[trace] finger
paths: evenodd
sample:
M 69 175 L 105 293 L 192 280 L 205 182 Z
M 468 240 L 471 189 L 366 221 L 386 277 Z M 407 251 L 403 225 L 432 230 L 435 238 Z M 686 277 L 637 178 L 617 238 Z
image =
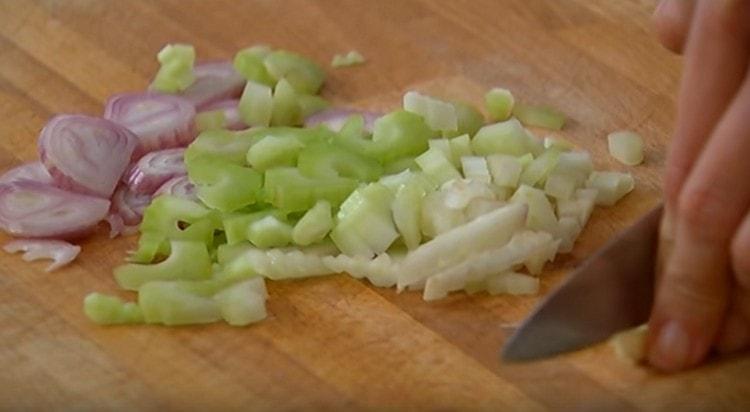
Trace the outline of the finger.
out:
M 696 2 L 695 0 L 662 0 L 657 7 L 653 15 L 653 24 L 661 43 L 668 49 L 676 53 L 681 54 L 685 45 L 691 22 Z
M 666 211 L 673 212 L 684 181 L 703 147 L 705 142 L 742 82 L 748 60 L 747 33 L 748 9 L 746 1 L 726 0 L 708 0 L 696 2 L 693 20 L 686 44 L 684 70 L 680 89 L 676 127 L 668 155 L 664 184 Z
M 750 141 L 746 134 L 750 127 L 750 81 L 745 81 L 734 101 L 718 124 L 680 193 L 675 212 L 675 240 L 673 249 L 657 291 L 656 301 L 651 320 L 652 333 L 649 340 L 649 362 L 658 368 L 667 371 L 676 371 L 691 367 L 703 360 L 716 338 L 729 300 L 728 292 L 731 279 L 728 273 L 729 249 L 732 236 L 750 206 L 750 186 L 736 183 L 750 180 L 750 166 L 745 158 L 750 152 Z
M 734 236 L 731 247 L 732 266 L 735 280 L 732 301 L 726 321 L 717 344 L 717 349 L 722 353 L 731 353 L 741 350 L 750 346 L 750 214 L 748 214 Z

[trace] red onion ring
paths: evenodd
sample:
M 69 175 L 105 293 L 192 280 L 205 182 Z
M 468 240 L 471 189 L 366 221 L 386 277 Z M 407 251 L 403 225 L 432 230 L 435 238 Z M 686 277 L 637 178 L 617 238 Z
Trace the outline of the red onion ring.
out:
M 10 183 L 23 180 L 35 181 L 40 183 L 49 184 L 53 184 L 53 180 L 46 168 L 41 162 L 32 162 L 30 163 L 26 163 L 11 169 L 1 176 L 0 177 L 0 183 Z
M 126 226 L 138 225 L 141 221 L 145 210 L 151 202 L 152 198 L 151 194 L 139 194 L 132 191 L 126 186 L 119 186 L 112 198 L 111 213 L 119 215 Z
M 54 261 L 46 268 L 47 273 L 60 268 L 70 263 L 77 257 L 81 250 L 81 246 L 73 245 L 67 242 L 56 240 L 26 239 L 18 239 L 7 244 L 2 248 L 8 253 L 26 252 L 23 255 L 23 260 L 28 262 L 43 259 L 50 259 Z
M 239 99 L 229 99 L 215 102 L 207 105 L 201 109 L 201 112 L 223 110 L 225 121 L 224 128 L 231 130 L 243 130 L 249 127 L 242 121 L 238 107 Z
M 108 101 L 105 108 L 104 118 L 109 119 L 131 130 L 139 138 L 139 144 L 133 156 L 133 160 L 138 159 L 148 152 L 170 148 L 186 146 L 193 141 L 196 136 L 194 125 L 195 109 L 189 101 L 176 96 L 151 93 L 132 93 L 112 96 Z
M 123 181 L 132 192 L 139 194 L 152 194 L 168 180 L 172 178 L 187 174 L 183 158 L 185 149 L 179 148 L 156 151 L 147 154 L 130 167 L 123 177 Z
M 236 72 L 231 62 L 227 61 L 211 61 L 197 64 L 193 70 L 195 78 L 194 83 L 181 93 L 181 96 L 192 103 L 198 111 L 203 111 L 208 104 L 227 99 L 236 98 L 240 96 L 245 86 L 246 80 L 243 76 Z
M 58 115 L 48 122 L 41 132 L 38 141 L 38 147 L 40 158 L 58 187 L 105 198 L 110 197 L 128 164 L 137 142 L 136 136 L 125 128 L 108 120 L 80 115 Z
M 195 185 L 191 182 L 187 176 L 179 176 L 181 177 L 176 177 L 166 182 L 155 192 L 154 197 L 155 198 L 161 195 L 166 195 L 173 196 L 193 201 L 199 202 Z
M 322 124 L 336 132 L 340 131 L 348 118 L 353 115 L 359 115 L 363 116 L 365 124 L 365 130 L 371 133 L 373 129 L 375 120 L 376 120 L 383 115 L 380 113 L 365 111 L 360 111 L 348 109 L 344 109 L 330 108 L 314 114 L 305 119 L 304 126 L 306 127 L 310 127 Z
M 107 215 L 110 204 L 109 200 L 70 192 L 48 185 L 36 182 L 26 181 L 13 182 L 15 183 L 0 184 L 0 228 L 12 235 L 23 237 L 73 238 L 86 233 Z

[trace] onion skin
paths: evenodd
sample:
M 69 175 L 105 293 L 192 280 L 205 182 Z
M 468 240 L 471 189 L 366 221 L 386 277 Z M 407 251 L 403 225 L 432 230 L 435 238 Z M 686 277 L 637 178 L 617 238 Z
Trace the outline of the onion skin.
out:
M 152 194 L 167 181 L 175 177 L 181 176 L 187 173 L 183 159 L 185 149 L 181 148 L 176 148 L 152 152 L 145 155 L 129 168 L 122 180 L 132 192 L 139 194 Z
M 97 223 L 105 218 L 111 205 L 109 200 L 66 191 L 59 188 L 37 182 L 25 181 L 6 184 L 0 184 L 0 229 L 12 235 L 20 237 L 69 239 L 78 237 L 88 233 L 95 227 Z
M 330 108 L 314 114 L 305 119 L 304 124 L 305 127 L 312 127 L 321 124 L 325 125 L 334 131 L 338 132 L 350 116 L 357 115 L 363 116 L 366 131 L 370 133 L 373 131 L 374 123 L 383 114 L 379 113 L 366 111 L 360 111 L 348 109 L 344 109 Z
M 30 163 L 26 163 L 9 170 L 0 177 L 0 183 L 11 183 L 24 180 L 33 181 L 45 184 L 54 184 L 52 177 L 47 170 L 43 163 L 39 162 L 32 162 Z
M 195 80 L 193 84 L 181 93 L 181 96 L 190 102 L 199 111 L 204 111 L 207 106 L 220 101 L 239 97 L 243 91 L 246 81 L 244 77 L 235 71 L 232 62 L 228 61 L 208 61 L 197 64 L 193 69 Z
M 50 272 L 60 268 L 70 263 L 77 257 L 81 250 L 80 246 L 70 244 L 70 243 L 58 240 L 28 239 L 19 239 L 10 242 L 3 247 L 3 250 L 10 253 L 24 252 L 23 257 L 23 261 L 32 261 L 42 259 L 50 259 L 54 261 L 46 268 L 46 272 Z
M 81 115 L 58 115 L 51 119 L 41 132 L 38 141 L 38 148 L 40 159 L 58 187 L 84 194 L 106 198 L 110 197 L 125 170 L 138 143 L 138 139 L 131 131 L 109 120 Z
M 105 107 L 104 117 L 129 129 L 138 137 L 138 146 L 133 154 L 133 161 L 140 159 L 145 154 L 153 151 L 186 146 L 192 142 L 196 136 L 194 120 L 196 113 L 194 106 L 187 100 L 177 96 L 148 92 L 150 93 L 129 93 L 114 95 L 108 101 Z

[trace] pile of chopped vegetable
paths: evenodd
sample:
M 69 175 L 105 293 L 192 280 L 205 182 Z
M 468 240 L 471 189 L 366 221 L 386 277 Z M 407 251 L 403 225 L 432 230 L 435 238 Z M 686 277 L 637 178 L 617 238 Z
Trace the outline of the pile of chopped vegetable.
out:
M 319 94 L 326 74 L 316 63 L 291 52 L 256 46 L 239 51 L 232 62 L 195 63 L 195 50 L 189 45 L 167 45 L 157 56 L 161 66 L 147 92 L 114 95 L 107 103 L 103 116 L 56 115 L 39 135 L 40 162 L 23 165 L 0 177 L 0 229 L 23 239 L 6 246 L 8 252 L 26 251 L 25 259 L 53 258 L 52 270 L 73 260 L 81 248 L 61 240 L 74 240 L 90 232 L 101 220 L 110 223 L 112 237 L 139 232 L 138 244 L 126 264 L 114 269 L 115 280 L 122 289 L 138 293 L 134 302 L 93 292 L 84 300 L 85 315 L 99 324 L 145 323 L 171 325 L 196 324 L 223 320 L 232 325 L 246 325 L 266 318 L 264 280 L 293 279 L 344 273 L 379 286 L 422 291 L 425 300 L 437 300 L 457 291 L 520 294 L 536 294 L 543 266 L 559 253 L 569 253 L 596 205 L 611 206 L 633 189 L 635 180 L 627 173 L 594 171 L 590 156 L 559 137 L 537 138 L 526 126 L 560 130 L 566 117 L 553 109 L 518 103 L 509 90 L 494 87 L 484 96 L 492 124 L 476 107 L 411 91 L 404 94 L 403 107 L 386 114 L 331 107 Z M 621 133 L 608 137 L 613 155 L 629 165 L 642 161 L 642 142 L 635 134 Z M 361 55 L 349 55 L 334 65 L 363 61 Z

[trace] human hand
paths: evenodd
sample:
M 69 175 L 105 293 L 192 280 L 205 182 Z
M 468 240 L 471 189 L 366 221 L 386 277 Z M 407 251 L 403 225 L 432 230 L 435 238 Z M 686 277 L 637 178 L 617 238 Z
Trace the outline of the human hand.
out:
M 662 0 L 654 15 L 656 28 L 662 43 L 668 48 L 684 55 L 684 70 L 678 102 L 677 122 L 667 160 L 665 180 L 665 215 L 662 223 L 661 250 L 669 250 L 658 278 L 655 303 L 650 322 L 648 362 L 658 369 L 669 372 L 687 369 L 701 363 L 713 348 L 725 354 L 750 347 L 750 78 L 748 71 L 750 59 L 750 0 Z

